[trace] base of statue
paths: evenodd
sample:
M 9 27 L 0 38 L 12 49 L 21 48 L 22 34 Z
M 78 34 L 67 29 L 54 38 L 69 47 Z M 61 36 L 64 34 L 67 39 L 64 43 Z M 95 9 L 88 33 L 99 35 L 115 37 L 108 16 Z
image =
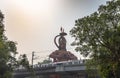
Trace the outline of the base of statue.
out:
M 77 60 L 77 57 L 69 51 L 59 50 L 57 50 L 53 52 L 49 55 L 49 57 L 54 59 L 52 60 L 55 62 L 65 61 L 72 60 Z

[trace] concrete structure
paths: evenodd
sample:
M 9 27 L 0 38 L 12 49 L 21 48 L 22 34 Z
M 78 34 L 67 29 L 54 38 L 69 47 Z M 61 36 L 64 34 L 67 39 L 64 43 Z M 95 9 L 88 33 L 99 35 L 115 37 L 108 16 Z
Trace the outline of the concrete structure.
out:
M 69 76 L 72 78 L 74 78 L 71 76 L 73 76 L 79 73 L 80 74 L 84 75 L 85 76 L 86 76 L 85 71 L 86 67 L 83 62 L 84 61 L 77 60 L 73 60 L 75 61 L 68 61 L 58 62 L 46 64 L 36 65 L 35 64 L 33 70 L 34 68 L 34 73 L 35 75 L 40 77 L 41 78 L 53 78 L 51 77 L 55 75 L 64 76 Z M 13 73 L 14 78 L 25 78 L 33 75 L 30 74 L 33 74 L 26 69 L 17 69 L 16 71 L 15 69 L 14 75 Z M 64 78 L 66 77 L 61 77 Z
M 26 69 L 19 69 L 15 70 L 14 75 L 13 73 L 14 78 L 28 78 L 34 75 L 35 75 L 35 78 L 88 78 L 87 72 L 86 71 L 86 67 L 84 62 L 86 61 L 82 60 L 76 60 L 72 61 L 73 60 L 69 61 L 58 62 L 46 64 L 37 65 L 39 64 L 33 66 L 34 68 L 33 67 L 33 72 L 30 72 Z M 97 76 L 96 78 L 98 78 Z

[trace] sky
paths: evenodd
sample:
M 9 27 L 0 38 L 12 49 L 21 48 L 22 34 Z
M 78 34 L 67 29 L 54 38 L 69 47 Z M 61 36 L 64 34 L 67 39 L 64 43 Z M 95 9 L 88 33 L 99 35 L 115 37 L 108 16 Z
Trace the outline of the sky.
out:
M 80 53 L 74 51 L 74 47 L 70 45 L 74 40 L 69 34 L 69 31 L 73 28 L 75 24 L 75 20 L 91 14 L 96 11 L 101 4 L 105 4 L 107 0 L 0 0 L 0 9 L 4 15 L 5 17 L 4 22 L 5 26 L 5 30 L 6 30 L 5 34 L 8 38 L 10 40 L 17 42 L 17 49 L 18 55 L 23 54 L 27 54 L 27 55 L 30 61 L 31 57 L 31 54 L 34 50 L 35 54 L 36 62 L 41 61 L 39 60 L 45 59 L 47 58 L 49 54 L 58 49 L 56 47 L 54 44 L 54 37 L 60 33 L 60 28 L 63 27 L 66 33 L 68 33 L 67 37 L 66 35 L 67 45 L 67 50 L 71 51 L 74 54 L 79 58 L 81 58 L 81 57 Z

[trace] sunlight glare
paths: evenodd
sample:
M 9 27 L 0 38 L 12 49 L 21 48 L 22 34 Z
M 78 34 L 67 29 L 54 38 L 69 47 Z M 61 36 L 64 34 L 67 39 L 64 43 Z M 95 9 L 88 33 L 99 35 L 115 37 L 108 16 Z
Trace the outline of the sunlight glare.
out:
M 14 0 L 14 1 L 18 7 L 19 5 L 19 7 L 24 9 L 27 10 L 36 11 L 37 10 L 46 11 L 52 8 L 54 1 L 52 0 Z

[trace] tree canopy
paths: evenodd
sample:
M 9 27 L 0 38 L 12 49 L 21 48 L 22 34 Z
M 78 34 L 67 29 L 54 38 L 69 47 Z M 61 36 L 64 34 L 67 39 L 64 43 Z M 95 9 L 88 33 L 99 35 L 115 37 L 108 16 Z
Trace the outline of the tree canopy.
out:
M 98 11 L 97 11 L 92 14 L 88 16 L 86 16 L 75 21 L 75 26 L 71 29 L 70 34 L 73 36 L 71 37 L 75 37 L 75 41 L 71 44 L 74 46 L 76 46 L 76 48 L 75 50 L 80 52 L 80 53 L 86 57 L 89 56 L 91 59 L 91 64 L 96 65 L 100 73 L 103 78 L 120 78 L 120 74 L 119 76 L 120 70 L 120 0 L 111 0 L 113 1 L 108 1 L 107 0 L 106 5 L 101 5 L 98 9 Z
M 21 54 L 18 60 L 18 68 L 21 64 L 21 66 L 27 69 L 30 69 L 30 67 L 28 59 L 26 55 L 27 54 L 23 54 L 22 56 Z
M 8 40 L 4 33 L 5 31 L 3 22 L 4 16 L 1 12 L 0 10 L 0 78 L 11 78 L 12 75 L 11 71 L 15 68 L 16 64 L 15 54 L 16 55 L 17 54 L 16 49 L 17 51 L 16 44 L 16 43 L 12 41 Z
M 38 64 L 42 64 L 51 63 L 53 61 L 51 60 L 49 58 L 44 60 L 43 61 L 38 63 Z

